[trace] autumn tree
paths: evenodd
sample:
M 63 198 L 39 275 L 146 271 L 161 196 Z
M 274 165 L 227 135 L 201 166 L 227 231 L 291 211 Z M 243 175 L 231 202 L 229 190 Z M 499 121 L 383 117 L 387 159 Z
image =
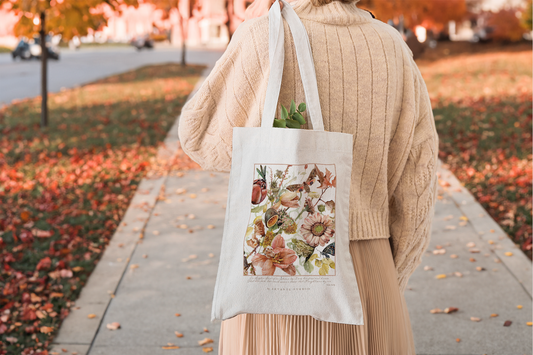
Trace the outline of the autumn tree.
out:
M 358 4 L 359 7 L 368 9 L 381 21 L 386 22 L 390 19 L 394 19 L 402 15 L 404 19 L 404 25 L 408 28 L 413 28 L 418 25 L 423 25 L 431 27 L 439 31 L 446 27 L 448 22 L 460 20 L 467 14 L 467 5 L 465 0 L 365 0 L 361 0 Z
M 523 26 L 526 30 L 531 31 L 533 30 L 532 18 L 533 14 L 533 0 L 527 0 L 527 5 L 525 9 L 522 13 L 521 20 L 521 22 Z
M 168 18 L 173 10 L 178 16 L 181 28 L 182 51 L 181 52 L 181 65 L 184 66 L 186 65 L 186 42 L 188 35 L 188 30 L 189 20 L 192 16 L 192 14 L 194 7 L 199 5 L 198 1 L 192 0 L 150 0 L 150 2 L 163 11 L 164 18 Z
M 61 34 L 64 39 L 69 40 L 75 36 L 83 36 L 88 34 L 89 29 L 95 30 L 106 24 L 106 18 L 103 10 L 107 6 L 116 11 L 120 11 L 121 5 L 138 5 L 138 0 L 0 0 L 0 8 L 14 13 L 20 17 L 15 26 L 14 31 L 16 35 L 32 36 L 38 34 L 40 35 L 41 49 L 42 76 L 41 80 L 42 92 L 41 126 L 46 128 L 48 120 L 47 99 L 47 58 L 46 35 L 51 34 Z
M 487 26 L 494 28 L 491 36 L 494 40 L 516 42 L 522 40 L 525 29 L 520 22 L 520 18 L 516 16 L 519 9 L 513 8 L 501 9 L 497 12 L 490 13 L 487 20 Z

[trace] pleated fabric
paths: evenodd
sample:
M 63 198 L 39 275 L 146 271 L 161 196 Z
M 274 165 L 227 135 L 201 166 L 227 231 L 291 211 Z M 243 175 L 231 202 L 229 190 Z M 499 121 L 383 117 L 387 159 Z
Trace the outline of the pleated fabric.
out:
M 415 355 L 413 336 L 407 308 L 404 297 L 399 288 L 397 276 L 388 239 L 374 239 L 371 240 L 350 241 L 350 251 L 354 265 L 362 303 L 364 318 L 364 325 L 350 325 L 320 321 L 308 316 L 261 314 L 242 314 L 222 322 L 219 343 L 219 355 L 400 355 Z

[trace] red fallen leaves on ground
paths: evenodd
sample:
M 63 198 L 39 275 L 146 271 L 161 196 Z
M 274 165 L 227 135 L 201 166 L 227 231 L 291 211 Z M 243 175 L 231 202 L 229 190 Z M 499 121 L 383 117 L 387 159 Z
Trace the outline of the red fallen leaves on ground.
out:
M 195 66 L 164 65 L 147 67 L 110 78 L 81 88 L 50 95 L 50 127 L 43 131 L 38 128 L 40 100 L 35 99 L 0 108 L 0 354 L 43 355 L 64 318 L 68 315 L 71 302 L 76 299 L 127 209 L 141 179 L 150 171 L 152 175 L 179 169 L 198 169 L 197 165 L 180 151 L 172 161 L 160 162 L 155 159 L 157 150 L 204 67 Z
M 442 160 L 489 213 L 530 258 L 532 250 L 532 207 L 531 203 L 532 159 L 531 149 L 532 131 L 532 74 L 533 56 L 531 51 L 519 46 L 503 47 L 495 53 L 493 43 L 493 52 L 472 54 L 451 58 L 441 58 L 433 62 L 418 63 L 430 94 L 440 140 L 439 155 Z
M 532 114 L 531 93 L 506 99 L 492 98 L 473 100 L 466 99 L 452 104 L 437 104 L 435 110 L 436 122 L 440 140 L 439 156 L 448 167 L 513 240 L 520 245 L 523 251 L 531 258 L 532 234 L 531 222 L 532 212 L 531 196 L 532 192 Z

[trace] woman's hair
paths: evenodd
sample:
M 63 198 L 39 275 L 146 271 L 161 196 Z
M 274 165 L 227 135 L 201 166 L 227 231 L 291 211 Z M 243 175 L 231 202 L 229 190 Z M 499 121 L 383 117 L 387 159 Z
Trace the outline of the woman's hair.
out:
M 339 1 L 343 3 L 354 3 L 359 1 L 357 0 L 311 0 L 309 1 L 313 4 L 312 5 L 316 6 L 316 7 L 325 5 L 330 3 L 334 1 Z

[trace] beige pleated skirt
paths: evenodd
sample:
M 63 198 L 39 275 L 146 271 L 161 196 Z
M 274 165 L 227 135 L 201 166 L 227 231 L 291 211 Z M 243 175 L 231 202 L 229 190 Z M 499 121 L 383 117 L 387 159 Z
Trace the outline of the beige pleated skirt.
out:
M 397 355 L 414 355 L 415 351 L 410 321 L 404 297 L 398 287 L 397 276 L 388 239 L 373 239 L 375 240 L 350 241 L 350 251 L 354 265 L 364 314 L 364 325 L 350 325 L 319 321 L 309 316 L 293 316 L 266 314 L 242 314 L 222 322 L 219 343 L 219 355 Z

